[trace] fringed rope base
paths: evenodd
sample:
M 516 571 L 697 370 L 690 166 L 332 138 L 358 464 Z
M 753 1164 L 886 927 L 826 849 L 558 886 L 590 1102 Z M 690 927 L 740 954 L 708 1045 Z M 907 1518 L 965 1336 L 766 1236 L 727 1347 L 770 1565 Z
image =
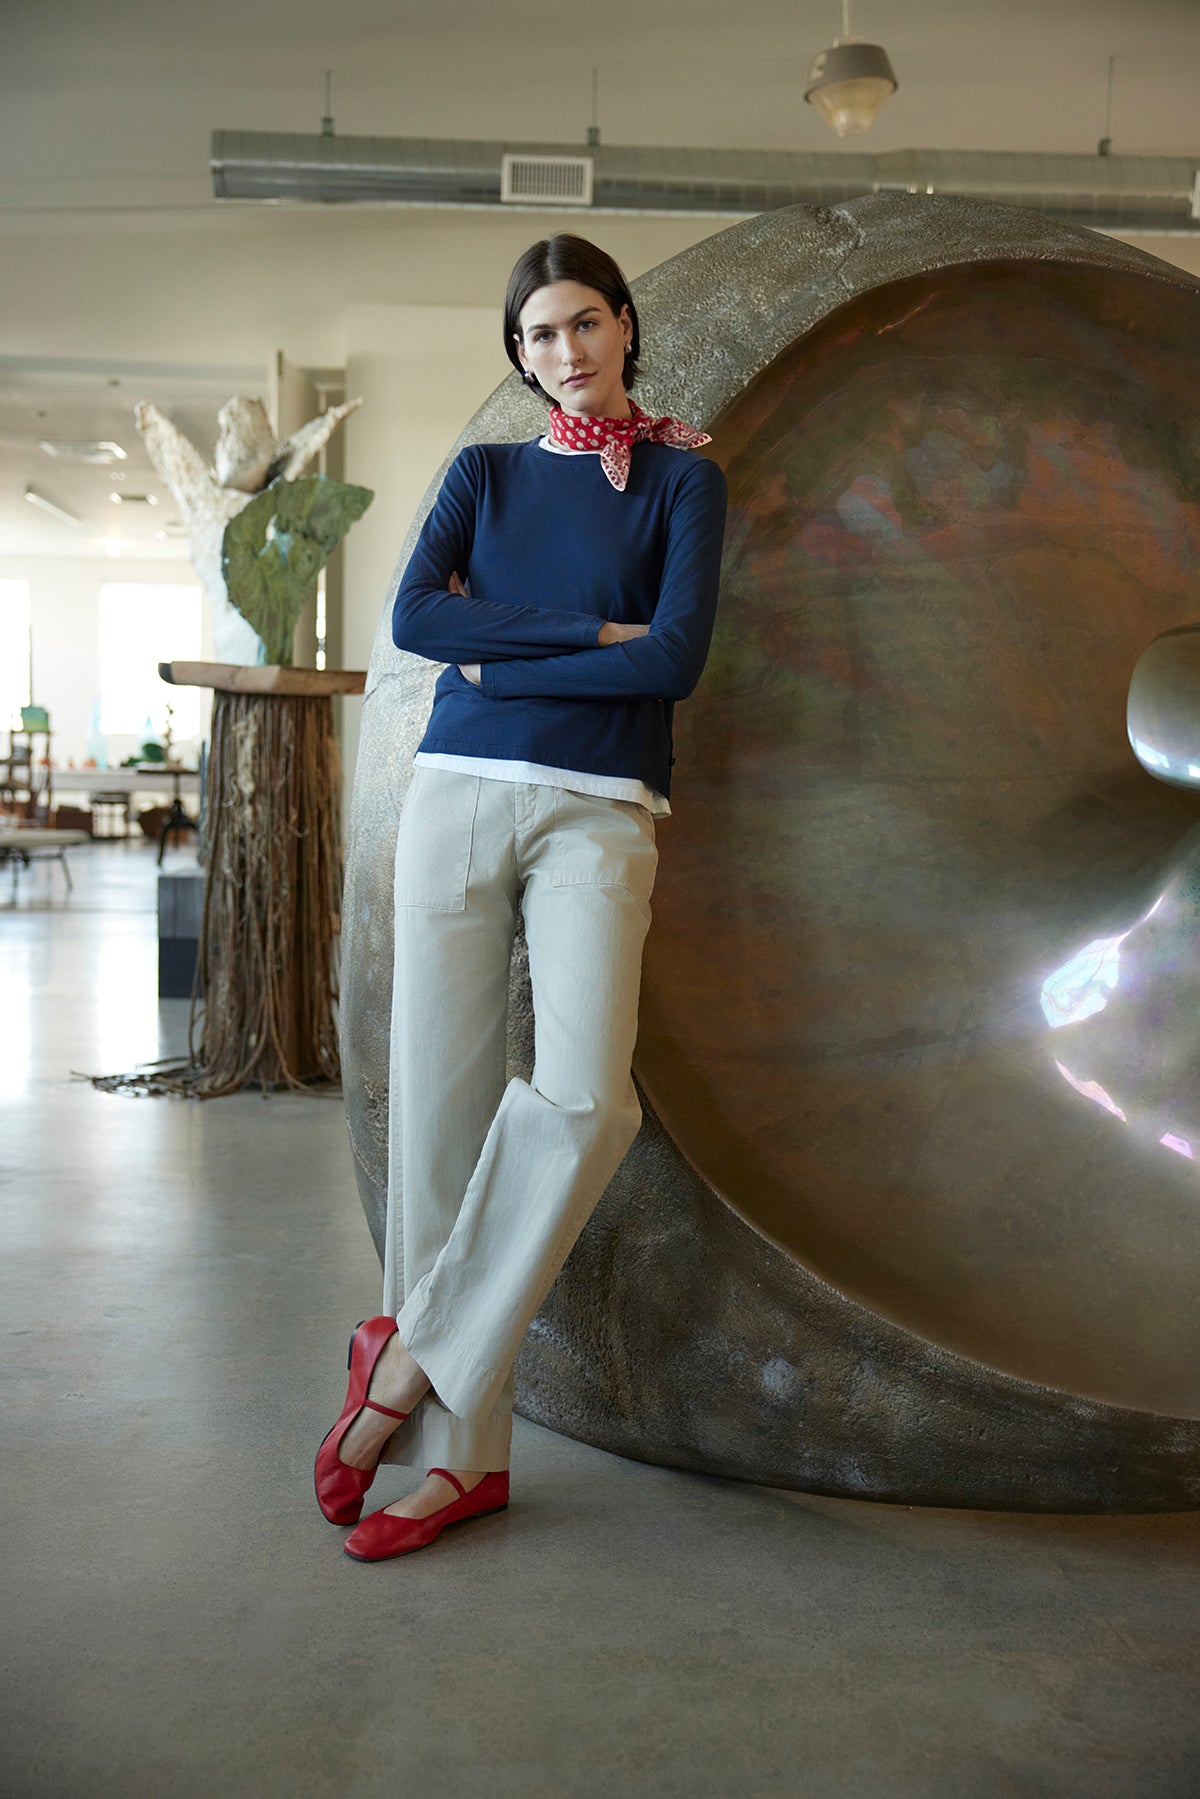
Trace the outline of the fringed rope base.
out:
M 186 1063 L 148 1064 L 131 1074 L 96 1077 L 94 1084 L 105 1091 L 213 1098 L 249 1087 L 305 1089 L 341 1081 L 336 1018 L 342 865 L 340 826 L 340 762 L 329 697 L 216 691 L 208 778 L 205 842 L 207 877 Z

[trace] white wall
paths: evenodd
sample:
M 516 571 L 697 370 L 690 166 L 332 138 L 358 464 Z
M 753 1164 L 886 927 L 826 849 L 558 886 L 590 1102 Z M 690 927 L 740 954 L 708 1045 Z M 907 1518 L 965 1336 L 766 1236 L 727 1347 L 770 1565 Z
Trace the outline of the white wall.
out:
M 30 588 L 33 683 L 33 701 L 49 710 L 53 737 L 53 760 L 64 771 L 69 761 L 80 765 L 87 754 L 86 744 L 94 703 L 99 694 L 99 656 L 98 599 L 100 587 L 106 582 L 198 583 L 190 564 L 177 560 L 161 561 L 66 557 L 5 558 L 0 571 L 6 578 L 28 581 Z M 136 751 L 137 737 L 114 735 L 108 741 L 108 761 L 116 763 Z M 211 654 L 211 629 L 206 617 L 204 639 L 206 656 Z M 171 687 L 161 683 L 161 708 L 171 700 Z
M 345 541 L 344 658 L 347 667 L 366 669 L 397 556 L 425 490 L 467 421 L 508 372 L 499 337 L 499 308 L 494 306 L 364 305 L 349 308 L 345 315 L 347 395 L 364 395 L 365 405 L 346 422 L 345 479 L 374 488 L 376 499 Z M 343 710 L 343 752 L 347 777 L 347 805 L 356 752 L 361 701 L 353 700 Z
M 269 364 L 278 348 L 304 367 L 341 367 L 348 348 L 344 325 L 347 306 L 383 304 L 487 305 L 499 309 L 510 267 L 529 243 L 558 230 L 581 230 L 616 257 L 631 278 L 730 223 L 729 219 L 588 217 L 509 211 L 499 214 L 373 208 L 209 206 L 190 213 L 134 214 L 0 215 L 0 265 L 4 270 L 5 305 L 0 310 L 0 353 L 31 358 L 92 358 L 177 364 Z

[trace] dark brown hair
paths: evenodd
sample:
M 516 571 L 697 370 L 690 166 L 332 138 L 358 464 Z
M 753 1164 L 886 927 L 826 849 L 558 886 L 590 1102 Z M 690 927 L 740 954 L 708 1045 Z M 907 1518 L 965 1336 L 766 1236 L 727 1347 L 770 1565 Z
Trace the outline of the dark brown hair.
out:
M 504 305 L 503 332 L 505 353 L 520 375 L 525 374 L 517 353 L 517 341 L 520 337 L 520 313 L 531 296 L 541 288 L 560 281 L 573 281 L 600 292 L 618 319 L 623 306 L 627 307 L 632 326 L 631 350 L 625 361 L 623 381 L 626 392 L 632 388 L 637 375 L 637 360 L 640 350 L 640 333 L 637 311 L 626 279 L 616 262 L 593 243 L 567 233 L 534 243 L 517 261 L 509 280 Z M 548 399 L 535 377 L 527 383 L 531 390 Z

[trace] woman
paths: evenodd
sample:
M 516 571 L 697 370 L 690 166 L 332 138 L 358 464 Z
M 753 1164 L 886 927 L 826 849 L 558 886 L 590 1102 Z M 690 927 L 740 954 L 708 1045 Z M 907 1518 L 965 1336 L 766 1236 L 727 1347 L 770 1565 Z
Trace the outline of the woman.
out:
M 586 240 L 561 235 L 534 245 L 515 265 L 505 301 L 504 348 L 528 386 L 551 404 L 548 435 L 524 444 L 467 447 L 451 465 L 394 597 L 393 636 L 398 646 L 444 664 L 398 831 L 391 1069 L 391 1129 L 384 1311 L 354 1334 L 345 1407 L 317 1454 L 317 1501 L 331 1522 L 355 1523 L 381 1454 L 431 1470 L 416 1492 L 362 1522 L 344 1546 L 355 1559 L 380 1560 L 425 1545 L 447 1525 L 507 1505 L 513 1363 L 521 1337 L 637 1131 L 641 1116 L 631 1077 L 642 953 L 656 866 L 655 819 L 669 814 L 672 704 L 692 692 L 705 663 L 715 611 L 725 510 L 725 480 L 714 462 L 682 453 L 710 439 L 676 419 L 651 420 L 630 403 L 640 345 L 636 308 L 618 265 Z M 509 960 L 518 904 L 524 919 L 536 1023 L 532 1081 L 504 1080 Z

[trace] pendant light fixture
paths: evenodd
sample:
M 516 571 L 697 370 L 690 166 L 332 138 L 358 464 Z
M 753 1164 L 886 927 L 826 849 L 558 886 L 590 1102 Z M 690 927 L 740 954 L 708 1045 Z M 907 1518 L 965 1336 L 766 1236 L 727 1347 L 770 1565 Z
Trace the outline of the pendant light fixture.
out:
M 864 42 L 850 36 L 849 0 L 842 0 L 843 35 L 829 48 L 816 55 L 811 68 L 804 100 L 814 105 L 839 136 L 865 132 L 898 84 L 887 54 L 881 46 Z

